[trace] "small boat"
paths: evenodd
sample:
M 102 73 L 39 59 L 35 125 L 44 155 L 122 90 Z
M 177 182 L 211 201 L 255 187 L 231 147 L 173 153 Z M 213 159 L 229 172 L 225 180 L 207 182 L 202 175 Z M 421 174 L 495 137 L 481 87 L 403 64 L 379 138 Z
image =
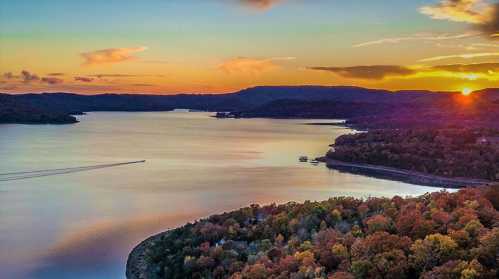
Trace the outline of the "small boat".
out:
M 320 162 L 317 160 L 313 160 L 309 162 L 314 165 L 318 165 Z
M 306 156 L 300 156 L 299 159 L 300 162 L 307 162 L 308 161 L 308 157 Z

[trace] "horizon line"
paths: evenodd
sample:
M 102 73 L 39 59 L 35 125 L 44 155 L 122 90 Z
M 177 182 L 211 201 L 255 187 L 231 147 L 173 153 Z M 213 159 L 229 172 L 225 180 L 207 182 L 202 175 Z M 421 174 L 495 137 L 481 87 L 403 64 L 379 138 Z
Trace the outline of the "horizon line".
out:
M 213 95 L 236 94 L 246 90 L 265 87 L 272 88 L 277 88 L 279 87 L 284 88 L 311 87 L 334 88 L 354 88 L 377 91 L 383 91 L 392 93 L 411 92 L 443 93 L 460 93 L 460 90 L 451 90 L 447 91 L 423 89 L 407 89 L 393 90 L 378 88 L 373 88 L 351 85 L 259 85 L 255 86 L 243 88 L 236 91 L 224 92 L 176 92 L 168 93 L 164 92 L 160 93 L 142 92 L 119 92 L 86 93 L 82 92 L 60 91 L 50 92 L 52 91 L 24 92 L 0 92 L 0 94 L 9 95 L 18 95 L 41 94 L 65 94 L 84 95 L 88 96 L 95 95 L 135 95 L 158 96 L 192 95 Z M 487 87 L 482 89 L 472 90 L 472 92 L 476 92 L 488 90 L 499 90 L 499 87 Z

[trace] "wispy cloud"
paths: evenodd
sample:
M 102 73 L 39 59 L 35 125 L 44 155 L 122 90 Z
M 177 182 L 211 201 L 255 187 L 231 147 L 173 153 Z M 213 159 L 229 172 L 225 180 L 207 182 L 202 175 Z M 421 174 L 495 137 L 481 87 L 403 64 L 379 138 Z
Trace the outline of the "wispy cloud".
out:
M 53 77 L 42 77 L 40 81 L 44 83 L 46 83 L 52 85 L 56 84 L 60 84 L 64 82 L 65 81 L 59 78 Z
M 46 84 L 53 85 L 60 84 L 64 82 L 64 80 L 59 78 L 53 77 L 45 77 L 41 78 L 41 80 L 42 83 L 48 83 Z
M 474 64 L 453 64 L 430 66 L 410 66 L 388 65 L 355 66 L 347 67 L 311 67 L 308 69 L 330 72 L 345 78 L 369 80 L 380 80 L 392 78 L 410 78 L 431 77 L 454 78 L 473 80 L 480 79 L 499 80 L 499 63 L 476 63 Z
M 430 69 L 435 70 L 442 70 L 452 72 L 463 72 L 486 73 L 492 73 L 497 72 L 498 75 L 499 73 L 499 63 L 475 63 L 473 64 L 455 64 L 439 65 L 430 67 Z
M 154 86 L 154 84 L 140 83 L 134 83 L 136 84 L 131 84 L 131 86 L 144 87 L 149 87 Z
M 285 57 L 263 58 L 257 58 L 239 57 L 235 57 L 237 58 L 232 58 L 225 61 L 217 67 L 222 71 L 228 73 L 250 73 L 255 74 L 264 72 L 275 69 L 279 67 L 276 63 L 276 61 L 283 61 L 296 59 L 293 57 Z
M 468 23 L 488 34 L 491 38 L 495 38 L 499 32 L 499 3 L 494 3 L 488 0 L 440 0 L 439 4 L 420 7 L 420 12 L 434 19 Z
M 92 77 L 103 78 L 109 77 L 114 78 L 118 78 L 135 77 L 148 76 L 150 75 L 145 75 L 127 74 L 91 74 L 93 75 L 88 75 Z
M 472 47 L 483 48 L 481 47 L 486 48 L 499 48 L 499 44 L 493 43 L 475 43 L 471 44 Z
M 402 76 L 409 75 L 414 73 L 414 71 L 405 66 L 391 65 L 370 65 L 366 66 L 361 66 L 339 67 L 311 67 L 308 69 L 315 70 L 331 72 L 343 77 L 348 78 L 370 79 L 375 80 L 380 80 L 392 76 Z
M 79 76 L 75 77 L 74 78 L 75 81 L 85 82 L 89 83 L 87 82 L 91 82 L 95 79 L 94 78 Z
M 26 70 L 23 70 L 21 73 L 21 77 L 23 81 L 23 82 L 28 83 L 33 81 L 37 81 L 40 80 L 39 76 Z
M 360 43 L 352 46 L 356 48 L 376 45 L 387 44 L 395 44 L 410 41 L 443 41 L 463 39 L 477 36 L 481 34 L 480 32 L 466 32 L 468 33 L 456 34 L 416 34 L 407 36 L 386 38 Z
M 11 72 L 7 72 L 3 74 L 3 77 L 8 80 L 12 79 L 16 79 L 20 77 L 15 75 Z
M 460 49 L 468 51 L 472 51 L 496 49 L 499 48 L 499 44 L 489 43 L 469 43 L 465 44 L 447 43 L 443 43 L 439 42 L 435 44 L 435 46 L 441 48 Z
M 85 60 L 83 65 L 90 65 L 103 64 L 118 63 L 137 59 L 133 54 L 145 51 L 148 47 L 133 47 L 131 48 L 112 48 L 93 51 L 89 52 L 81 53 L 82 58 Z
M 464 22 L 476 24 L 479 24 L 486 20 L 490 11 L 489 10 L 490 7 L 482 0 L 441 0 L 438 4 L 432 5 L 424 6 L 420 8 L 420 12 L 431 17 L 435 19 L 455 21 L 458 22 Z
M 13 81 L 15 83 L 20 83 L 29 84 L 34 82 L 41 83 L 45 83 L 49 85 L 51 85 L 60 84 L 64 82 L 64 80 L 56 77 L 51 76 L 43 77 L 40 78 L 40 76 L 27 70 L 23 70 L 19 75 L 16 75 L 11 72 L 4 73 L 3 77 L 7 80 L 9 81 Z
M 258 10 L 267 10 L 279 3 L 285 1 L 283 0 L 238 0 L 240 3 L 251 8 Z
M 56 72 L 54 73 L 50 73 L 46 75 L 50 76 L 64 76 L 65 74 L 64 73 Z
M 89 76 L 94 77 L 101 79 L 102 78 L 113 77 L 111 78 L 126 77 L 136 77 L 136 75 L 122 74 L 94 74 Z
M 470 59 L 474 58 L 491 57 L 499 57 L 499 52 L 486 52 L 484 53 L 474 53 L 458 54 L 450 55 L 438 56 L 421 59 L 420 58 L 419 62 L 431 62 L 450 59 Z

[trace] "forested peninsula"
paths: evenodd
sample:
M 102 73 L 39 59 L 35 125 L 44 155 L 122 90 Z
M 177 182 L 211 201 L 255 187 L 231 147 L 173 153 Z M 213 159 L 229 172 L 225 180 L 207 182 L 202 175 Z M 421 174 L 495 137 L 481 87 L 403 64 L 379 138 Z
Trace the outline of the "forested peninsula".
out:
M 467 178 L 488 181 L 499 181 L 499 129 L 472 129 L 462 128 L 422 129 L 394 129 L 372 130 L 365 133 L 359 133 L 339 136 L 326 156 L 326 160 L 332 160 L 330 166 L 339 165 L 335 161 L 360 164 L 358 169 L 362 169 L 362 163 L 371 166 L 389 167 L 407 171 L 414 175 L 421 174 L 439 176 L 447 178 Z M 391 169 L 384 172 L 389 174 Z M 379 172 L 383 172 L 382 167 Z
M 255 205 L 231 212 L 213 216 L 155 236 L 143 242 L 132 251 L 127 264 L 127 279 L 152 278 L 231 278 L 235 279 L 298 278 L 461 278 L 497 278 L 498 273 L 499 229 L 499 188 L 470 188 L 451 193 L 443 191 L 412 198 L 371 198 L 363 200 L 347 197 L 336 197 L 320 202 L 292 203 L 262 207 Z

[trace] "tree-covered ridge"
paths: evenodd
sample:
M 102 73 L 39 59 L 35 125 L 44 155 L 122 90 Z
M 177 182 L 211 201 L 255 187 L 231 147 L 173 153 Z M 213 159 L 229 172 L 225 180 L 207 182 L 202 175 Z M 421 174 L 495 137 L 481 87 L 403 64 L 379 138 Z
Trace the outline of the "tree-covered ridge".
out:
M 475 129 L 411 129 L 407 130 L 374 130 L 364 133 L 344 135 L 336 139 L 333 149 L 327 154 L 327 158 L 348 162 L 372 164 L 391 167 L 449 177 L 462 177 L 484 179 L 494 181 L 499 180 L 499 130 Z
M 290 203 L 284 205 L 260 207 L 256 205 L 209 218 L 168 232 L 149 244 L 144 253 L 150 272 L 147 278 L 239 278 L 243 279 L 272 278 L 496 278 L 498 273 L 499 229 L 499 190 L 495 188 L 484 189 L 468 188 L 455 193 L 443 192 L 428 194 L 415 198 L 371 198 L 364 200 L 347 197 L 339 197 L 320 202 Z
M 29 103 L 16 101 L 8 95 L 0 94 L 0 124 L 10 123 L 37 124 L 63 124 L 76 123 L 77 119 L 66 111 L 48 109 L 44 107 Z

